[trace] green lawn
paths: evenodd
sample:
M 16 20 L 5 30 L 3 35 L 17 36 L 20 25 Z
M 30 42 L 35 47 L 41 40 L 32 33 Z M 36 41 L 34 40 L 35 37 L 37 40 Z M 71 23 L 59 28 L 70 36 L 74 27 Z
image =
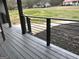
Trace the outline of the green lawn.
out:
M 39 8 L 25 9 L 23 10 L 25 15 L 30 15 L 37 16 L 41 16 L 50 17 L 63 18 L 75 19 L 79 19 L 79 6 L 75 7 L 77 6 L 74 6 L 70 7 L 72 6 L 68 7 L 70 6 L 64 7 L 65 6 L 61 7 L 57 7 L 43 8 Z M 14 24 L 19 23 L 18 11 L 16 10 L 10 10 L 10 15 L 11 19 Z

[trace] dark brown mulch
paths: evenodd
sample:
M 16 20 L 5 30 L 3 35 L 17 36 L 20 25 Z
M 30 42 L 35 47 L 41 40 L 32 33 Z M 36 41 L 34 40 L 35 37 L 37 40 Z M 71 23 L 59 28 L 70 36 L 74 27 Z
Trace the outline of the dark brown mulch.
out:
M 69 24 L 57 26 L 51 28 L 51 43 L 52 43 L 60 47 L 72 52 L 79 55 L 79 23 L 72 23 L 74 24 Z M 35 36 L 36 36 L 44 40 L 46 40 L 46 30 L 45 30 L 41 32 L 36 34 Z

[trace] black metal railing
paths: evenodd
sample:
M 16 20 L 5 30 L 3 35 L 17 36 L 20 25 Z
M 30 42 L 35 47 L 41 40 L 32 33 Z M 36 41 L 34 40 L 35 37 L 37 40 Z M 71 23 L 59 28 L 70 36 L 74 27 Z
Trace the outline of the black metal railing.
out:
M 79 22 L 78 20 L 62 19 L 61 18 L 51 18 L 51 17 L 36 17 L 36 16 L 24 16 L 26 20 L 26 27 L 27 27 L 27 32 L 32 34 L 32 35 L 36 35 L 37 36 L 38 35 L 38 37 L 40 37 L 40 35 L 41 35 L 42 38 L 46 39 L 47 42 L 47 46 L 50 46 L 51 36 L 52 35 L 52 38 L 54 35 L 51 34 L 53 29 L 51 25 L 53 22 L 54 19 L 55 21 L 72 21 L 72 22 Z M 75 26 L 75 25 L 71 25 L 69 24 L 71 26 Z M 40 32 L 42 32 L 42 34 L 39 34 Z M 57 30 L 54 28 L 54 30 Z M 64 28 L 64 29 L 67 29 L 67 28 Z M 58 22 L 57 24 L 59 24 Z M 42 32 L 43 30 L 44 32 Z M 55 24 L 56 24 L 56 23 Z M 51 29 L 52 28 L 52 29 Z M 38 34 L 39 34 L 39 35 Z M 42 37 L 43 36 L 43 37 Z
M 47 46 L 51 45 L 50 44 L 50 37 L 51 35 L 50 34 L 51 30 L 50 29 L 51 19 L 49 18 L 37 17 L 29 16 L 25 16 L 26 18 L 27 25 L 26 23 L 27 27 L 28 34 L 29 33 L 30 33 L 34 35 L 36 35 L 40 32 L 46 30 L 46 32 L 44 34 L 48 34 L 45 36 L 47 40 Z M 43 35 L 43 36 L 44 36 L 45 35 Z

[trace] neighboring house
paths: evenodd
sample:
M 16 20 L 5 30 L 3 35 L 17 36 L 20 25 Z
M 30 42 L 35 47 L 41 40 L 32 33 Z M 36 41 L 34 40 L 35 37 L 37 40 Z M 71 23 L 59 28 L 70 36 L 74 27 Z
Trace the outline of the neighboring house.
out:
M 52 5 L 48 2 L 46 2 L 45 5 L 46 7 L 50 7 Z
M 68 6 L 79 6 L 79 0 L 64 0 L 63 5 Z
M 50 7 L 52 5 L 48 2 L 43 3 L 45 2 L 40 2 L 32 6 L 35 8 L 41 7 L 39 8 L 44 7 Z

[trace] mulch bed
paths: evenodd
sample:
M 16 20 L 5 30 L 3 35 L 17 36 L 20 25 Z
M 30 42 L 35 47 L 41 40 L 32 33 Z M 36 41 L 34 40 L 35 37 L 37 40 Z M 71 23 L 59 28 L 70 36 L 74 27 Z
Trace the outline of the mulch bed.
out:
M 56 26 L 51 28 L 51 43 L 65 49 L 69 51 L 79 55 L 79 23 L 73 23 L 71 24 L 62 25 Z M 35 36 L 36 36 L 44 40 L 46 40 L 46 30 L 45 30 L 41 32 L 36 34 Z

